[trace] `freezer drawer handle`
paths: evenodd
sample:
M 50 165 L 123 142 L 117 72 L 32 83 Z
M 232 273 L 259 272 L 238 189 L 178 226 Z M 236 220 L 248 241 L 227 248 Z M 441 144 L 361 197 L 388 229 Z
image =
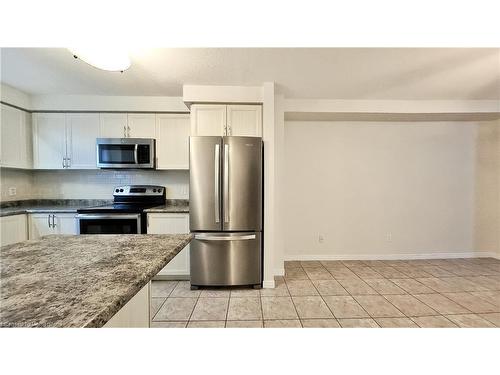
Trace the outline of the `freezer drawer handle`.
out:
M 219 236 L 203 235 L 199 234 L 201 235 L 195 235 L 194 239 L 198 240 L 219 241 L 226 241 L 247 240 L 252 240 L 256 239 L 256 235 L 254 234 L 250 235 L 232 236 Z
M 220 158 L 220 145 L 216 143 L 215 148 L 215 156 L 214 160 L 215 170 L 215 182 L 214 180 L 215 186 L 215 194 L 214 198 L 215 212 L 215 222 L 218 223 L 220 222 L 220 203 L 219 199 L 220 195 L 220 172 L 219 168 Z

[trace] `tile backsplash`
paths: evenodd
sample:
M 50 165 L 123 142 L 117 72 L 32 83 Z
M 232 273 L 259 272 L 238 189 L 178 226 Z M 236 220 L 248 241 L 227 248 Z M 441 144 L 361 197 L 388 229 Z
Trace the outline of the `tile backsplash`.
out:
M 26 170 L 18 170 L 16 169 L 0 168 L 0 186 L 1 196 L 0 198 L 2 202 L 10 201 L 31 199 L 35 198 L 33 184 L 34 176 L 32 171 Z M 16 195 L 10 195 L 8 191 L 13 187 L 16 191 Z
M 114 186 L 130 184 L 149 184 L 167 186 L 167 199 L 188 199 L 189 171 L 158 171 L 136 170 L 92 170 L 30 171 L 1 169 L 1 187 L 2 201 L 30 199 L 111 199 Z M 9 187 L 16 187 L 18 193 L 14 196 L 9 196 Z

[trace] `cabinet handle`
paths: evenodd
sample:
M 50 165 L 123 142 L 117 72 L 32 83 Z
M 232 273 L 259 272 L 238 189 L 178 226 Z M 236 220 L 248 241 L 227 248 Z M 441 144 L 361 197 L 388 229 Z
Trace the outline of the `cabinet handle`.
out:
M 52 228 L 55 228 L 56 227 L 55 220 L 55 215 L 52 215 Z
M 127 124 L 128 135 L 127 135 L 130 139 L 130 128 Z
M 66 158 L 62 158 L 62 167 L 65 168 L 66 168 L 65 162 L 66 160 Z
M 51 228 L 51 224 L 50 219 L 51 215 L 49 213 L 48 218 L 48 227 Z
M 66 158 L 67 163 L 66 168 L 72 167 L 71 166 L 71 158 Z
M 123 130 L 124 128 L 124 136 L 126 139 L 127 135 L 126 131 L 126 127 L 124 124 Z

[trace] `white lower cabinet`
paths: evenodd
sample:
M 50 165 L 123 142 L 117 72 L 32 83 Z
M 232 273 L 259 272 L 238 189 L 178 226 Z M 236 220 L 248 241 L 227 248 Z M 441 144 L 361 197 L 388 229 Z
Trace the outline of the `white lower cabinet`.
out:
M 189 214 L 185 213 L 149 213 L 147 231 L 148 234 L 185 234 L 189 233 Z M 175 258 L 171 260 L 169 264 L 160 271 L 158 275 L 163 276 L 189 276 L 190 272 L 189 255 L 189 245 L 187 245 Z
M 29 215 L 29 239 L 37 239 L 42 236 L 53 234 L 76 234 L 76 221 L 74 213 L 67 214 L 63 213 L 35 213 Z
M 150 283 L 148 283 L 119 310 L 103 327 L 106 328 L 150 328 Z
M 19 215 L 15 215 L 11 216 L 0 217 L 0 245 L 3 246 L 27 240 L 28 239 L 27 220 L 26 214 Z

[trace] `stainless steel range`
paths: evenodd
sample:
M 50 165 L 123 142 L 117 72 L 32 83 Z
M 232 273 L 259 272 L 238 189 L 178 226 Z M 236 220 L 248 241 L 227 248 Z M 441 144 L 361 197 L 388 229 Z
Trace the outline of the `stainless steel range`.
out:
M 114 201 L 112 205 L 91 207 L 77 210 L 77 234 L 135 234 L 146 233 L 147 227 L 146 223 L 147 215 L 143 210 L 166 203 L 166 189 L 164 186 L 146 185 L 126 185 L 115 188 L 113 193 Z

